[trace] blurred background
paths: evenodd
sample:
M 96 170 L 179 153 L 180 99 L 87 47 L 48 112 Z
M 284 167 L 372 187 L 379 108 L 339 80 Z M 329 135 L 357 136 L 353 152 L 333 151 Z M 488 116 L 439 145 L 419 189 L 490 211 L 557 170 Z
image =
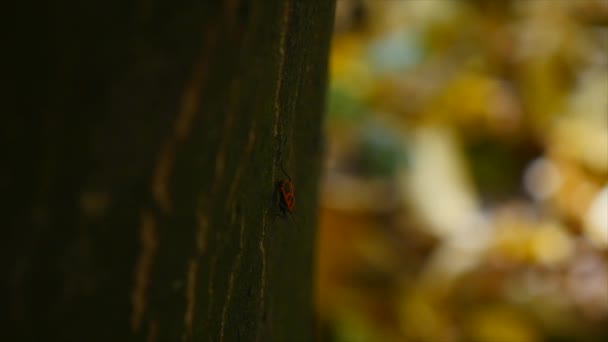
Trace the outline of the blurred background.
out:
M 327 147 L 317 248 L 316 306 L 324 341 L 477 341 L 502 342 L 565 341 L 608 341 L 608 0 L 528 0 L 514 1 L 454 0 L 338 0 L 330 66 L 331 77 L 326 128 Z

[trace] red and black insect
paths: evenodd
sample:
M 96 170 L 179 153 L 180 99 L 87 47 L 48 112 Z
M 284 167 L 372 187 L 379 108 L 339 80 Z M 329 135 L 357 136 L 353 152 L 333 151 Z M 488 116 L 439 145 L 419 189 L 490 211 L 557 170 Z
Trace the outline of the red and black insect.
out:
M 290 178 L 288 178 L 280 181 L 279 183 L 280 207 L 283 214 L 292 213 L 295 203 L 295 197 L 293 184 Z
M 289 214 L 294 222 L 293 211 L 295 204 L 295 197 L 294 186 L 290 177 L 281 165 L 282 172 L 288 177 L 278 182 L 279 205 L 281 212 L 282 216 Z

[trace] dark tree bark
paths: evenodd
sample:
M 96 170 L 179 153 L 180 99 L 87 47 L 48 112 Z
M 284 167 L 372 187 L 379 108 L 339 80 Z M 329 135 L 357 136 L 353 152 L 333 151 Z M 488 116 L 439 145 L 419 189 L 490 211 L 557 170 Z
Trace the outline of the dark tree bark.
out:
M 60 1 L 28 7 L 23 3 L 13 18 L 5 76 L 12 84 L 2 117 L 0 182 L 5 236 L 2 240 L 4 315 L 9 325 L 4 341 L 112 341 L 131 340 L 162 341 L 307 341 L 312 339 L 312 254 L 322 147 L 321 126 L 324 103 L 328 48 L 335 4 L 331 0 L 197 1 Z M 282 168 L 292 176 L 297 197 L 293 218 L 280 216 L 276 182 L 285 177 Z

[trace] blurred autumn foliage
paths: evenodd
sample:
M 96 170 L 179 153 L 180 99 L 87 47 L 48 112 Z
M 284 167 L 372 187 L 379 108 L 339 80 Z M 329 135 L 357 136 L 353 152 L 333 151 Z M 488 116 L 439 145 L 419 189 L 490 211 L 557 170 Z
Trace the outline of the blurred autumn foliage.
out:
M 608 341 L 608 0 L 449 1 L 445 0 L 369 1 L 339 0 L 331 56 L 331 80 L 326 131 L 328 143 L 317 257 L 317 309 L 325 341 L 468 341 L 509 342 L 560 341 Z

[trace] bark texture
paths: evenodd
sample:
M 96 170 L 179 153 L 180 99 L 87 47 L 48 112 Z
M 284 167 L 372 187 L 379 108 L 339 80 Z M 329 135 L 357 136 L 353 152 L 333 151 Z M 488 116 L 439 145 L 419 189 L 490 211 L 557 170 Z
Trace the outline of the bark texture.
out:
M 1 240 L 5 302 L 8 341 L 138 341 L 308 341 L 312 339 L 312 266 L 318 183 L 322 151 L 321 125 L 324 106 L 327 59 L 335 4 L 330 0 L 200 1 L 60 1 L 18 8 L 10 45 L 8 79 L 13 84 L 1 123 L 3 159 L 0 175 L 5 238 Z M 296 188 L 295 220 L 279 217 L 276 182 L 285 177 L 282 168 L 290 174 Z

